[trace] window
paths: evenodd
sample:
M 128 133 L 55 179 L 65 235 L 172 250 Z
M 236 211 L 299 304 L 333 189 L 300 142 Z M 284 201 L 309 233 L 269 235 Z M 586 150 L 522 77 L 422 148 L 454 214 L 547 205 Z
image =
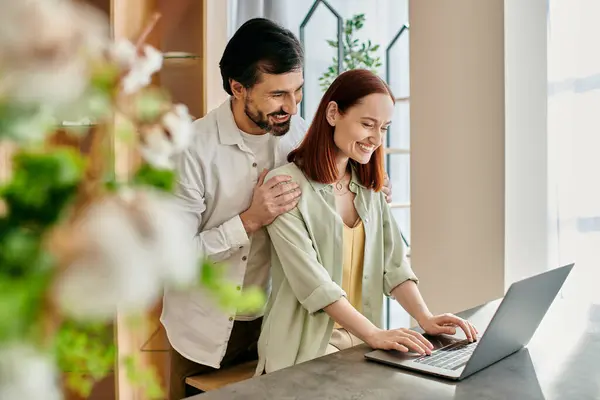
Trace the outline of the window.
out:
M 598 183 L 600 172 L 600 159 L 598 155 L 600 148 L 600 118 L 598 114 L 600 107 L 600 60 L 597 49 L 597 39 L 600 31 L 595 18 L 600 12 L 600 3 L 583 0 L 574 0 L 567 3 L 556 0 L 550 0 L 548 11 L 548 108 L 549 160 L 551 171 L 551 186 L 556 197 L 556 207 L 558 214 L 558 241 L 556 245 L 559 266 L 575 261 L 576 265 L 564 289 L 564 296 L 575 296 L 600 301 L 597 288 L 600 277 L 600 188 Z
M 268 1 L 231 0 L 229 16 L 233 26 L 230 34 L 248 19 L 262 15 L 278 22 L 300 37 L 300 26 L 312 7 L 317 4 L 313 14 L 306 24 L 304 31 L 305 59 L 305 79 L 303 103 L 305 119 L 310 122 L 324 91 L 319 84 L 319 78 L 333 63 L 332 59 L 337 55 L 336 50 L 328 45 L 327 40 L 337 40 L 338 19 L 336 14 L 345 21 L 358 14 L 365 14 L 365 25 L 355 34 L 359 41 L 368 41 L 380 45 L 377 54 L 381 59 L 382 65 L 378 72 L 389 84 L 397 99 L 394 119 L 389 131 L 386 146 L 386 166 L 393 188 L 393 200 L 392 209 L 406 242 L 410 244 L 410 169 L 409 72 L 408 25 L 408 0 L 287 0 Z M 394 301 L 385 300 L 385 325 L 391 328 L 408 327 L 410 323 L 407 313 Z
M 304 106 L 304 116 L 309 122 L 316 110 L 322 94 L 318 79 L 332 62 L 332 58 L 336 55 L 336 51 L 327 45 L 326 39 L 337 39 L 337 16 L 326 6 L 328 5 L 345 20 L 357 14 L 365 14 L 365 25 L 356 35 L 360 41 L 369 40 L 373 43 L 380 45 L 378 54 L 383 62 L 378 74 L 388 82 L 396 98 L 396 103 L 394 119 L 389 131 L 386 143 L 386 166 L 393 189 L 392 212 L 408 245 L 410 241 L 410 111 L 409 64 L 409 55 L 408 0 L 344 1 L 327 0 L 326 4 L 320 3 L 304 29 L 304 40 L 306 52 Z M 385 326 L 393 328 L 410 326 L 410 317 L 396 302 L 385 299 Z M 299 35 L 299 27 L 315 1 L 298 1 L 293 7 L 297 7 L 295 20 Z

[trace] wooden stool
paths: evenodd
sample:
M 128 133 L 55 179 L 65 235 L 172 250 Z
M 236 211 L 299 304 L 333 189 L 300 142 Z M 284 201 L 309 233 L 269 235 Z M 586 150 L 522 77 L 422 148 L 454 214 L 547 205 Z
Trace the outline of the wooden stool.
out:
M 186 384 L 205 392 L 218 389 L 227 385 L 249 379 L 254 376 L 257 365 L 257 360 L 241 364 L 228 368 L 221 369 L 207 374 L 192 376 L 185 379 Z

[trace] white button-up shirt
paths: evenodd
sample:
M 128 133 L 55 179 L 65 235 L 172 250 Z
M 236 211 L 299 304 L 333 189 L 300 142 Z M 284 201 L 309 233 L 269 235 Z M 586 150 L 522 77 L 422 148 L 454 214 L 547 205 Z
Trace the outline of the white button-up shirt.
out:
M 226 265 L 228 279 L 241 287 L 244 280 L 250 247 L 250 240 L 238 215 L 249 208 L 256 183 L 260 174 L 253 154 L 244 143 L 241 133 L 234 120 L 229 99 L 221 105 L 194 123 L 195 134 L 193 142 L 178 160 L 179 179 L 176 191 L 187 215 L 190 227 L 190 234 L 201 254 Z M 200 289 L 186 292 L 165 290 L 161 320 L 171 344 L 176 351 L 192 361 L 218 369 L 227 347 L 235 316 L 227 314 L 213 300 L 208 293 Z M 307 128 L 306 122 L 298 116 L 292 116 L 290 132 L 269 142 L 274 147 L 275 168 L 285 164 L 290 151 L 298 145 L 305 135 Z

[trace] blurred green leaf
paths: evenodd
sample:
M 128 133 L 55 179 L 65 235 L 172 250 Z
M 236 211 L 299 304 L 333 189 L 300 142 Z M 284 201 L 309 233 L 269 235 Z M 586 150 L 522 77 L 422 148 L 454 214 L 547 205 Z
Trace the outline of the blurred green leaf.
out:
M 48 227 L 58 220 L 65 207 L 73 200 L 84 174 L 85 161 L 76 149 L 59 148 L 47 153 L 21 151 L 13 157 L 13 178 L 7 185 L 0 189 L 0 195 L 4 200 L 10 210 L 10 219 L 26 226 Z
M 49 109 L 36 105 L 26 105 L 4 102 L 0 102 L 0 139 L 9 139 L 19 143 L 40 143 L 53 129 L 56 125 L 56 121 Z
M 67 320 L 62 323 L 57 334 L 54 339 L 54 347 L 59 368 L 63 372 L 68 372 L 68 387 L 84 398 L 88 397 L 95 382 L 101 380 L 114 370 L 116 359 L 116 348 L 114 342 L 114 331 L 112 326 L 102 323 L 84 323 Z
M 133 384 L 145 390 L 145 398 L 151 400 L 164 398 L 164 394 L 160 385 L 160 381 L 157 372 L 154 368 L 142 368 L 140 362 L 136 356 L 126 356 L 121 362 L 126 371 L 129 381 Z
M 128 144 L 133 144 L 137 138 L 137 128 L 131 120 L 123 118 L 119 118 L 115 126 L 115 137 L 124 142 Z
M 224 270 L 225 266 L 211 263 L 209 260 L 203 260 L 200 277 L 202 286 L 210 291 L 216 299 L 219 305 L 225 309 L 230 310 L 236 310 L 246 312 L 252 312 L 260 310 L 264 305 L 266 301 L 265 293 L 258 288 L 248 288 L 243 290 L 225 279 Z
M 140 92 L 135 98 L 135 116 L 138 121 L 152 123 L 158 119 L 168 104 L 169 100 L 167 93 L 162 90 L 151 88 Z
M 90 82 L 90 86 L 94 89 L 104 93 L 108 93 L 112 94 L 115 89 L 115 87 L 119 80 L 120 76 L 120 71 L 117 64 L 109 63 L 103 63 L 95 66 L 92 72 Z
M 40 332 L 39 317 L 45 297 L 47 288 L 52 278 L 52 268 L 49 256 L 42 253 L 37 249 L 32 250 L 33 254 L 20 255 L 20 264 L 13 259 L 11 264 L 6 261 L 6 246 L 3 239 L 0 243 L 0 342 L 28 338 L 32 339 Z
M 133 183 L 137 185 L 144 185 L 151 186 L 164 191 L 169 192 L 173 190 L 175 182 L 175 171 L 164 169 L 157 169 L 148 164 L 143 164 L 136 173 L 133 179 Z

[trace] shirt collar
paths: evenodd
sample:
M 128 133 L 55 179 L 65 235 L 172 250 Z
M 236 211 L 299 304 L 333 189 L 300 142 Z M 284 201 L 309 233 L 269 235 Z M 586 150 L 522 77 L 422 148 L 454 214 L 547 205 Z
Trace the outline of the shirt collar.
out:
M 229 98 L 221 104 L 217 110 L 217 124 L 219 139 L 222 145 L 242 145 L 243 139 L 233 117 L 233 113 L 231 107 L 231 98 Z

